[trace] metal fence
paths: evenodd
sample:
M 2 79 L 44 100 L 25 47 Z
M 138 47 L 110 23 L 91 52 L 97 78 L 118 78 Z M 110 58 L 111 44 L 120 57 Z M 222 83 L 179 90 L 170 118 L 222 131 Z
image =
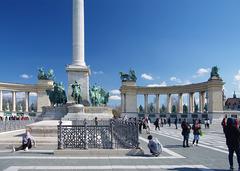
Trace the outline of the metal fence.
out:
M 4 121 L 0 121 L 0 132 L 13 131 L 11 130 L 25 129 L 26 125 L 34 123 L 34 120 L 6 120 Z
M 135 148 L 139 146 L 138 135 L 138 126 L 136 122 L 129 122 L 118 120 L 112 120 L 99 122 L 96 125 L 95 122 L 87 121 L 82 122 L 82 124 L 74 125 L 62 125 L 61 120 L 58 126 L 58 149 L 73 148 L 83 149 L 94 148 L 104 149 L 123 148 Z

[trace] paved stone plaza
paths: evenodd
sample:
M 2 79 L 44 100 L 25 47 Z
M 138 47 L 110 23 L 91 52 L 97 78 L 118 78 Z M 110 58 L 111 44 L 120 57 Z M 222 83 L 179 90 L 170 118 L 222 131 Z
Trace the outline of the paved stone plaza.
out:
M 121 155 L 113 157 L 105 155 L 98 155 L 92 151 L 89 152 L 93 155 L 86 155 L 82 154 L 71 156 L 65 156 L 54 155 L 53 153 L 57 146 L 56 138 L 40 138 L 36 137 L 38 144 L 37 148 L 35 148 L 27 152 L 17 152 L 11 154 L 9 144 L 16 144 L 21 141 L 21 136 L 18 136 L 25 130 L 9 133 L 4 133 L 0 134 L 0 141 L 1 145 L 0 154 L 0 170 L 9 171 L 37 171 L 64 170 L 68 171 L 73 170 L 114 170 L 118 171 L 123 170 L 174 170 L 179 171 L 202 170 L 228 170 L 227 149 L 225 142 L 225 138 L 221 128 L 220 123 L 211 125 L 210 129 L 203 128 L 204 136 L 201 137 L 199 146 L 196 146 L 188 148 L 182 148 L 182 142 L 181 129 L 175 129 L 174 125 L 171 127 L 165 126 L 159 131 L 152 131 L 152 135 L 156 136 L 164 146 L 164 152 L 158 157 L 151 157 L 147 147 L 147 134 L 143 133 L 140 137 L 140 145 L 144 150 L 146 156 L 125 156 Z M 235 168 L 237 168 L 236 161 L 236 157 L 234 162 Z

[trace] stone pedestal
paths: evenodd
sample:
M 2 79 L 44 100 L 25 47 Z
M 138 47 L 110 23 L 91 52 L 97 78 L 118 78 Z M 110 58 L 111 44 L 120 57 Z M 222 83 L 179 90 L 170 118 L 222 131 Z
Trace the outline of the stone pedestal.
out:
M 81 90 L 82 100 L 86 100 L 89 101 L 89 83 L 90 69 L 87 67 L 83 67 L 75 65 L 69 65 L 66 69 L 66 70 L 68 74 L 68 102 L 72 102 L 74 101 L 72 97 L 71 98 L 72 90 L 71 84 L 72 84 L 76 81 L 80 84 L 81 88 Z
M 48 89 L 52 89 L 53 87 L 53 81 L 51 80 L 39 80 L 37 87 L 38 91 L 37 89 L 37 105 L 38 103 L 37 108 L 37 112 L 42 112 L 42 107 L 45 106 L 49 106 L 51 105 L 50 102 L 49 98 L 46 91 Z

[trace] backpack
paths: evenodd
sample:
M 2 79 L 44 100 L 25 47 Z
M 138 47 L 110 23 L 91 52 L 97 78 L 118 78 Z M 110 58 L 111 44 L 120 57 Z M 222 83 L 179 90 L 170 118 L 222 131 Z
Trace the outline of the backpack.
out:
M 154 141 L 156 143 L 157 147 L 157 151 L 160 153 L 164 152 L 163 151 L 163 146 L 162 145 L 157 138 L 154 138 L 153 142 Z

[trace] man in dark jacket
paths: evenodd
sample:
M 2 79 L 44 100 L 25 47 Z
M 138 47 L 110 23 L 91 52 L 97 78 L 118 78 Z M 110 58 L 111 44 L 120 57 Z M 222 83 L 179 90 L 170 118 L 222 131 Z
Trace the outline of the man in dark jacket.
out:
M 233 153 L 235 152 L 237 156 L 238 164 L 240 170 L 240 132 L 239 128 L 237 128 L 234 124 L 234 119 L 230 118 L 227 119 L 227 124 L 224 131 L 226 139 L 226 143 L 228 147 L 229 154 L 228 157 L 230 166 L 230 170 L 233 170 Z
M 191 127 L 188 122 L 186 122 L 185 118 L 181 124 L 182 131 L 183 141 L 183 147 L 186 148 L 184 147 L 189 147 L 189 142 L 188 144 L 189 139 L 189 135 Z

